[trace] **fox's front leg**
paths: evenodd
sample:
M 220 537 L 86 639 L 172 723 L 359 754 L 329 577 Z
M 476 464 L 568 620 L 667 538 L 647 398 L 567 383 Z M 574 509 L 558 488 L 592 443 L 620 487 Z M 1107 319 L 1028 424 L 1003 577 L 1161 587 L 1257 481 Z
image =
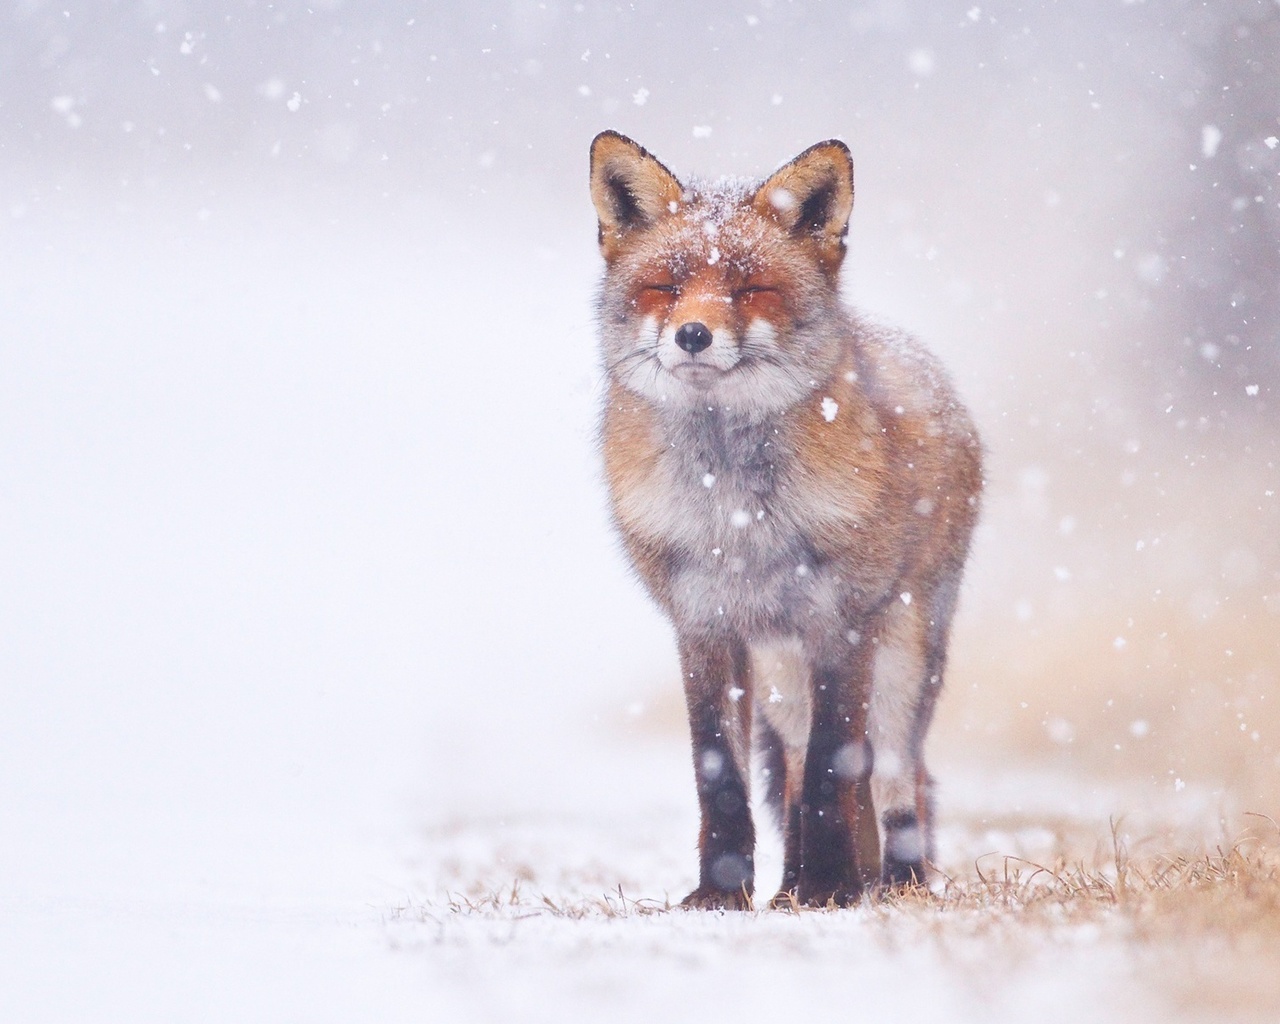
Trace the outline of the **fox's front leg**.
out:
M 682 901 L 685 907 L 749 909 L 754 883 L 754 830 L 747 789 L 751 714 L 748 658 L 744 644 L 730 637 L 681 635 L 680 648 L 700 812 L 699 855 L 699 886 Z
M 800 800 L 801 864 L 794 894 L 800 902 L 823 907 L 832 901 L 840 907 L 857 902 L 864 888 L 859 853 L 863 828 L 875 828 L 870 802 L 871 746 L 865 741 L 870 683 L 870 660 L 860 652 L 850 655 L 839 652 L 831 656 L 818 656 L 813 667 L 812 718 Z

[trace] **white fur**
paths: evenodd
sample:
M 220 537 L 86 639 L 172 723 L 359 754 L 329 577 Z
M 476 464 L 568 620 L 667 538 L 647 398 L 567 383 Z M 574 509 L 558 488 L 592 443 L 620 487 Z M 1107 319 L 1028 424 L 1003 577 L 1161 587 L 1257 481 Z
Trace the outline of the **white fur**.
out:
M 895 602 L 887 612 L 886 624 L 874 657 L 872 694 L 868 722 L 868 736 L 874 752 L 872 783 L 873 801 L 880 818 L 887 812 L 916 809 L 916 762 L 911 751 L 916 711 L 924 684 L 923 627 L 919 606 Z
M 797 637 L 786 637 L 763 643 L 753 644 L 750 648 L 753 684 L 756 705 L 787 747 L 802 747 L 807 743 L 812 712 L 810 674 L 800 642 Z M 781 700 L 771 700 L 773 690 L 781 696 Z

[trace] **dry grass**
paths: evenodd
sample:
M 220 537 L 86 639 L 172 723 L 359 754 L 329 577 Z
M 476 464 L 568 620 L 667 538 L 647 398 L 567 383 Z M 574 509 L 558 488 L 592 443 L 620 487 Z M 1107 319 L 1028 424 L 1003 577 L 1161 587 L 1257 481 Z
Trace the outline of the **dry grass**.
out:
M 531 893 L 524 891 L 522 882 L 516 879 L 509 888 L 472 893 L 448 892 L 440 902 L 420 903 L 410 902 L 395 908 L 393 918 L 433 919 L 443 915 L 462 917 L 485 917 L 519 920 L 537 917 L 548 917 L 567 920 L 614 919 L 661 914 L 680 910 L 666 899 L 660 900 L 630 897 L 620 885 L 613 891 L 583 898 L 554 898 L 544 893 Z
M 1101 868 L 1063 862 L 1041 865 L 1015 857 L 988 857 L 977 863 L 972 877 L 943 877 L 930 890 L 916 889 L 884 897 L 879 911 L 948 914 L 979 912 L 1077 921 L 1119 916 L 1142 930 L 1235 931 L 1262 928 L 1280 935 L 1280 849 L 1255 838 L 1244 838 L 1227 848 L 1196 856 L 1174 855 L 1132 858 L 1113 831 L 1113 862 Z
M 1146 938 L 1189 933 L 1235 935 L 1258 931 L 1280 940 L 1280 847 L 1257 837 L 1244 837 L 1229 847 L 1197 855 L 1131 856 L 1114 829 L 1110 862 L 1097 866 L 1062 861 L 1043 865 L 1013 856 L 989 855 L 978 860 L 969 876 L 938 873 L 932 886 L 879 894 L 865 899 L 860 910 L 882 920 L 903 916 L 944 920 L 948 918 L 985 919 L 991 922 L 1015 920 L 1020 924 L 1121 920 Z M 686 913 L 668 900 L 633 896 L 621 888 L 588 897 L 558 897 L 528 890 L 518 878 L 507 887 L 469 893 L 449 892 L 438 901 L 404 904 L 395 910 L 396 918 L 438 918 L 443 916 L 514 919 L 546 917 L 570 920 L 615 919 Z M 793 904 L 780 911 L 807 914 L 834 914 L 833 908 L 809 908 Z M 759 905 L 752 913 L 758 915 L 779 912 Z

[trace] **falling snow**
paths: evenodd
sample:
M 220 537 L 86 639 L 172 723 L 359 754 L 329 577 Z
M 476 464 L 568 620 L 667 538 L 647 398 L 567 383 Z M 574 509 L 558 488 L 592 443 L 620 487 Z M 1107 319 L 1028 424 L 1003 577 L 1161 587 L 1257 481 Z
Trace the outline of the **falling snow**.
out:
M 1201 150 L 1204 157 L 1209 158 L 1215 157 L 1222 138 L 1222 132 L 1216 125 L 1208 124 L 1203 126 L 1201 140 Z
M 834 914 L 646 914 L 630 900 L 675 901 L 697 883 L 697 813 L 677 650 L 609 536 L 592 425 L 603 398 L 592 343 L 593 291 L 601 266 L 586 185 L 586 142 L 604 127 L 626 132 L 689 176 L 729 172 L 720 214 L 803 145 L 838 136 L 852 147 L 859 187 L 840 293 L 875 319 L 902 324 L 939 352 L 979 422 L 989 470 L 930 751 L 938 778 L 939 865 L 959 883 L 1109 850 L 1113 818 L 1138 855 L 1172 856 L 1233 840 L 1280 798 L 1276 628 L 1280 620 L 1280 254 L 1280 80 L 1271 3 L 958 4 L 762 4 L 660 17 L 642 4 L 416 5 L 413 18 L 355 4 L 249 5 L 229 21 L 194 4 L 59 5 L 23 0 L 6 20 L 1 241 L 9 348 L 0 393 L 13 443 L 4 450 L 5 612 L 2 770 L 7 843 L 0 893 L 5 1020 L 83 1020 L 85 991 L 101 1019 L 417 1020 L 428 1004 L 442 1020 L 647 1019 L 670 1013 L 771 1018 L 847 1015 L 848 994 L 806 977 L 844 977 L 876 1017 L 1020 1022 L 1050 1006 L 1062 1019 L 1176 1019 L 1209 1005 L 1231 1019 L 1280 1020 L 1274 986 L 1256 983 L 1271 947 L 1237 942 L 1251 957 L 1212 957 L 1217 938 L 1144 947 L 1115 910 L 1038 938 L 1017 918 L 915 921 L 892 902 Z M 786 505 L 744 489 L 711 449 L 681 468 L 685 496 L 719 515 L 723 531 L 688 548 L 728 572 L 744 539 L 768 533 Z M 802 417 L 829 442 L 855 427 L 887 368 L 860 362 L 841 383 L 815 378 Z M 929 538 L 977 496 L 910 492 L 901 526 Z M 883 578 L 873 599 L 923 628 L 938 594 Z M 824 550 L 779 551 L 789 593 L 825 586 Z M 786 687 L 723 690 L 738 709 L 785 717 L 801 704 Z M 883 665 L 881 635 L 838 626 L 839 656 Z M 720 273 L 731 273 L 721 217 L 707 217 L 705 251 Z M 761 887 L 777 885 L 780 851 L 762 812 Z M 911 400 L 888 432 L 950 429 Z M 852 742 L 832 755 L 835 772 L 865 773 L 872 751 Z M 597 908 L 617 890 L 630 913 L 610 918 Z M 742 972 L 802 983 L 741 987 Z M 871 459 L 861 461 L 860 487 L 881 484 Z

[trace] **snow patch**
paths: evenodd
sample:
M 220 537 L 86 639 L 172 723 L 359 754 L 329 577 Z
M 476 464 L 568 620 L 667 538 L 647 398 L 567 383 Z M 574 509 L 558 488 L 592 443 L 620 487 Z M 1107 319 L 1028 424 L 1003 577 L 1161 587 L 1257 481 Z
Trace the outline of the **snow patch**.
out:
M 854 742 L 843 745 L 838 749 L 833 757 L 832 762 L 834 773 L 842 779 L 853 780 L 865 776 L 870 760 L 866 743 Z
M 769 201 L 771 206 L 782 213 L 795 207 L 797 201 L 793 193 L 784 188 L 775 188 L 769 194 Z

